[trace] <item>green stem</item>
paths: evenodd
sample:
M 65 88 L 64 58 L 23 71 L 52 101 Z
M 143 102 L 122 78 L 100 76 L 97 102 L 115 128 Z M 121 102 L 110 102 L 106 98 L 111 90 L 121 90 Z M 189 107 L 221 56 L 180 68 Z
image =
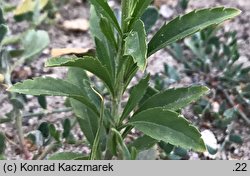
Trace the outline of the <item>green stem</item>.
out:
M 24 159 L 30 159 L 31 156 L 26 146 L 25 145 L 24 136 L 22 126 L 22 116 L 19 110 L 16 110 L 16 126 L 17 130 L 20 143 L 20 146 L 22 151 L 24 155 Z

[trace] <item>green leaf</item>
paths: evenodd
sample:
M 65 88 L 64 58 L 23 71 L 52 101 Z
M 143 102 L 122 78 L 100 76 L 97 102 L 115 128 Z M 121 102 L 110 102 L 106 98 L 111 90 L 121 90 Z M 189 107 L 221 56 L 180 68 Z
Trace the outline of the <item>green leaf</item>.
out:
M 71 104 L 74 113 L 77 118 L 77 120 L 82 131 L 86 137 L 88 141 L 92 146 L 94 141 L 94 140 L 98 127 L 98 121 L 99 117 L 84 105 L 78 101 L 74 100 L 75 99 L 70 99 Z
M 198 130 L 193 126 L 182 116 L 174 112 L 163 109 L 164 108 L 157 108 L 149 109 L 142 112 L 138 114 L 131 118 L 128 124 L 134 125 L 137 129 L 141 131 L 145 134 L 155 139 L 164 141 L 164 142 L 187 149 L 193 149 L 201 152 L 206 150 L 205 145 Z
M 163 92 L 158 93 L 147 99 L 144 104 L 142 104 L 138 111 L 136 113 L 140 112 L 147 109 L 157 107 L 161 107 L 165 109 L 174 110 L 172 111 L 177 110 L 186 106 L 192 102 L 198 99 L 203 95 L 207 93 L 209 89 L 207 87 L 201 86 L 191 86 L 193 87 L 181 88 L 177 88 L 169 89 Z
M 152 1 L 153 0 L 138 0 L 138 1 L 135 8 L 134 9 L 132 17 L 133 19 L 131 23 L 132 26 L 133 24 L 133 23 L 139 19 L 143 14 Z
M 63 138 L 68 138 L 68 137 L 70 134 L 71 127 L 71 123 L 69 119 L 68 118 L 64 120 L 63 123 L 63 135 L 62 133 Z
M 6 141 L 4 133 L 3 135 L 1 131 L 0 133 L 0 154 L 1 156 L 4 152 L 6 147 L 5 141 Z
M 146 92 L 143 97 L 139 103 L 139 107 L 140 106 L 144 103 L 151 97 L 156 94 L 160 92 L 154 88 L 150 86 L 149 85 L 146 91 Z
M 94 92 L 91 86 L 91 84 L 89 78 L 87 74 L 84 69 L 78 68 L 76 68 L 72 67 L 68 69 L 67 77 L 67 81 L 79 87 L 85 95 L 87 95 L 90 100 L 94 103 L 97 109 L 101 108 L 100 107 L 100 101 L 101 101 L 99 96 Z
M 6 160 L 5 156 L 1 155 L 0 156 L 0 160 Z
M 39 104 L 43 109 L 47 109 L 47 105 L 46 96 L 38 96 L 37 99 Z
M 90 109 L 86 106 L 78 101 L 74 100 L 75 99 L 70 99 L 70 103 L 73 109 L 73 111 L 76 117 L 80 127 L 82 131 L 91 145 L 93 144 L 94 140 L 98 127 L 98 121 L 99 117 Z M 79 68 L 71 68 L 68 70 L 67 79 L 72 84 L 76 85 L 81 88 L 88 97 L 92 99 L 98 109 L 99 109 L 100 99 L 96 97 L 95 92 L 94 94 L 93 90 L 89 90 L 90 86 L 85 84 L 88 80 L 87 73 L 86 75 L 85 71 Z
M 22 60 L 31 59 L 38 55 L 49 45 L 50 41 L 48 34 L 46 31 L 39 30 L 37 31 L 33 30 L 29 30 L 24 36 L 21 42 L 24 48 L 24 52 L 22 58 Z
M 98 13 L 102 14 L 105 17 L 109 19 L 109 20 L 114 26 L 119 34 L 122 34 L 121 29 L 115 15 L 112 10 L 109 6 L 107 2 L 103 0 L 90 0 L 91 4 L 93 4 L 93 5 Z
M 52 124 L 50 124 L 49 127 L 49 132 L 52 137 L 58 142 L 60 142 L 60 132 L 57 130 L 56 129 L 54 125 Z
M 105 39 L 104 34 L 102 32 L 100 25 L 100 18 L 97 13 L 95 7 L 94 9 L 93 5 L 91 5 L 90 10 L 90 30 L 92 37 L 93 38 L 97 38 L 102 41 Z
M 43 122 L 39 125 L 38 130 L 41 131 L 43 137 L 46 138 L 49 136 L 49 124 L 47 122 Z
M 76 99 L 84 104 L 94 111 L 95 113 L 99 114 L 94 104 L 89 100 L 87 96 L 83 94 L 81 89 L 75 85 L 68 82 L 60 79 L 56 79 L 48 77 L 46 78 L 36 78 L 33 80 L 26 80 L 22 83 L 18 83 L 13 86 L 9 88 L 9 91 L 23 94 L 34 95 L 39 95 L 60 96 L 64 96 Z
M 121 119 L 121 121 L 125 119 L 129 114 L 136 106 L 140 101 L 144 95 L 146 91 L 149 84 L 148 82 L 149 80 L 149 74 L 146 78 L 141 80 L 137 85 L 132 88 L 131 92 L 130 97 L 125 107 L 122 115 L 120 119 Z
M 8 45 L 13 45 L 18 43 L 22 38 L 24 34 L 22 33 L 20 34 L 12 35 L 7 37 L 3 39 L 2 44 L 3 45 L 7 46 Z M 15 49 L 18 50 L 23 50 L 21 49 Z
M 59 67 L 64 66 L 80 68 L 84 69 L 94 74 L 102 80 L 107 86 L 112 94 L 113 94 L 114 90 L 113 89 L 113 82 L 111 77 L 106 67 L 103 66 L 101 62 L 97 59 L 93 57 L 85 56 L 86 57 L 78 58 L 75 57 L 71 58 L 67 58 L 61 57 L 57 58 L 53 58 L 47 61 L 45 64 L 46 67 Z
M 5 20 L 3 16 L 3 12 L 1 6 L 0 9 L 0 43 L 1 43 L 8 31 L 8 29 L 6 25 L 5 24 Z
M 159 15 L 158 10 L 154 7 L 149 7 L 143 14 L 141 18 L 141 19 L 143 22 L 144 23 L 146 32 L 148 33 L 155 24 L 159 17 Z
M 186 37 L 214 24 L 218 24 L 223 22 L 224 21 L 232 18 L 240 14 L 240 10 L 232 8 L 216 7 L 218 8 L 213 8 L 197 10 L 191 12 L 185 15 L 181 16 L 179 16 L 173 20 L 166 24 L 161 27 L 160 29 L 154 36 L 151 40 L 148 45 L 148 56 L 149 56 L 161 49 L 170 44 Z
M 3 15 L 3 11 L 1 7 L 0 10 L 0 24 L 5 24 L 5 20 Z
M 103 41 L 102 41 L 97 38 L 95 38 L 96 50 L 97 56 L 100 61 L 108 70 L 110 74 L 110 75 L 114 75 L 114 64 L 112 62 L 112 57 L 111 59 L 108 53 L 108 48 L 106 48 L 106 46 Z
M 176 81 L 180 81 L 180 77 L 178 72 L 177 69 L 172 66 L 168 65 L 169 64 L 164 64 L 164 71 L 166 75 L 167 75 L 170 80 L 171 78 L 171 81 L 176 82 Z
M 240 135 L 232 134 L 229 136 L 229 141 L 232 142 L 237 143 L 235 144 L 240 144 L 240 145 L 244 142 L 241 136 Z
M 107 39 L 112 45 L 115 49 L 118 49 L 117 42 L 116 44 L 116 39 L 114 35 L 115 34 L 113 29 L 110 25 L 109 21 L 105 18 L 101 17 L 100 20 L 100 27 L 102 32 Z
M 166 154 L 168 155 L 173 151 L 174 147 L 173 145 L 162 141 L 161 140 L 158 144 L 159 146 L 165 153 Z
M 149 149 L 155 145 L 158 141 L 158 140 L 152 138 L 146 135 L 142 135 L 144 136 L 139 137 L 128 146 L 131 147 L 135 147 L 137 150 L 138 151 L 148 150 Z
M 138 67 L 142 70 L 145 70 L 146 65 L 147 61 L 146 56 L 147 58 L 147 50 L 146 37 L 146 33 L 143 22 L 141 20 L 137 20 L 133 26 L 132 31 L 130 32 L 125 40 L 125 50 L 124 55 L 131 55 L 135 63 L 137 63 Z
M 61 152 L 63 153 L 58 153 L 51 156 L 50 156 L 48 160 L 75 160 L 79 158 L 83 158 L 84 156 L 84 155 L 80 153 L 68 152 Z
M 116 140 L 116 151 L 118 152 L 118 156 L 123 157 L 122 159 L 129 160 L 131 159 L 131 156 L 129 151 L 121 135 L 116 129 L 112 128 L 111 131 L 113 132 L 114 136 L 114 138 L 112 139 Z
M 0 26 L 0 43 L 1 43 L 8 31 L 8 29 L 6 25 L 2 24 Z

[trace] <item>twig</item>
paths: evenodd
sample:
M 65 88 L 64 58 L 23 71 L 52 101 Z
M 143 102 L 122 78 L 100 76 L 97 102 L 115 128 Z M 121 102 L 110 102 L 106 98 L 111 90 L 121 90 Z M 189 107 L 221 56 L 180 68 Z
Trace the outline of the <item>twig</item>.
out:
M 4 134 L 6 140 L 11 144 L 17 146 L 15 147 L 19 147 L 20 146 L 6 136 L 6 134 Z
M 234 123 L 236 122 L 231 122 L 227 127 L 226 134 L 227 132 L 227 134 L 222 144 L 221 145 L 221 146 L 218 150 L 217 155 L 220 154 L 221 155 L 220 158 L 222 158 L 222 154 L 224 154 L 226 156 L 224 149 L 227 143 L 228 141 L 229 143 L 229 139 L 233 129 L 234 129 Z
M 60 143 L 56 142 L 55 142 L 51 144 L 41 153 L 41 154 L 37 159 L 37 160 L 41 160 L 45 159 L 48 154 L 52 151 L 56 149 L 56 148 L 60 146 Z

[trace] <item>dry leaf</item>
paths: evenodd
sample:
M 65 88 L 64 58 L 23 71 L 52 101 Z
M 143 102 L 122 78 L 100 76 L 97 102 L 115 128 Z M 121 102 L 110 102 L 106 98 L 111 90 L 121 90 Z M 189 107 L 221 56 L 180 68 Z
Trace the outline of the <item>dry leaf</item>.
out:
M 88 20 L 84 19 L 75 19 L 73 20 L 67 20 L 63 22 L 63 28 L 67 30 L 78 31 L 87 31 L 89 28 L 89 24 Z
M 57 57 L 65 55 L 73 55 L 71 54 L 79 55 L 83 55 L 91 51 L 91 49 L 89 48 L 55 48 L 51 50 L 51 56 L 53 57 Z

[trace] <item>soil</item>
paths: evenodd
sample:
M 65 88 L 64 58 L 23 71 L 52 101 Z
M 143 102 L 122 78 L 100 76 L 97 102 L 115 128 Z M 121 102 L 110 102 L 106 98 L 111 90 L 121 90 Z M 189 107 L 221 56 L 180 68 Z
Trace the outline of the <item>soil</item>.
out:
M 74 32 L 65 30 L 60 27 L 64 20 L 70 20 L 78 18 L 82 18 L 89 19 L 89 5 L 88 3 L 76 0 L 77 1 L 72 1 L 61 7 L 55 21 L 50 24 L 42 24 L 39 28 L 46 30 L 49 34 L 51 42 L 48 48 L 44 51 L 40 57 L 29 65 L 26 65 L 16 69 L 17 73 L 20 73 L 20 70 L 27 70 L 29 77 L 46 76 L 61 78 L 65 78 L 66 72 L 67 70 L 63 68 L 49 69 L 44 67 L 44 63 L 50 56 L 50 52 L 52 48 L 89 48 L 94 46 L 89 31 L 83 32 Z M 236 7 L 242 10 L 242 14 L 238 17 L 224 24 L 222 28 L 226 31 L 237 31 L 238 35 L 238 39 L 241 58 L 240 61 L 248 65 L 250 60 L 250 56 L 249 52 L 250 46 L 250 25 L 249 21 L 250 15 L 250 1 L 244 0 L 211 0 L 204 2 L 204 0 L 191 0 L 187 11 L 198 8 L 218 6 Z M 242 119 L 238 119 L 234 124 L 234 128 L 236 133 L 240 134 L 244 141 L 242 145 L 232 145 L 226 146 L 225 150 L 219 153 L 216 159 L 241 159 L 250 160 L 250 128 L 246 125 Z M 42 117 L 37 117 L 24 119 L 23 128 L 25 134 L 36 129 L 42 122 L 47 121 L 55 124 L 58 129 L 62 130 L 62 121 L 66 118 L 73 118 L 73 114 L 69 112 L 67 113 L 59 113 Z M 0 125 L 0 130 L 4 132 L 11 142 L 7 142 L 7 150 L 5 152 L 7 159 L 22 159 L 18 143 L 17 133 L 14 122 Z M 175 67 L 179 67 L 178 63 L 168 54 L 166 50 L 162 50 L 154 55 L 150 59 L 147 71 L 153 75 L 163 69 L 163 64 L 166 63 Z M 176 1 L 172 0 L 162 0 L 160 3 L 161 6 L 166 5 L 172 9 L 173 9 L 173 14 L 167 19 L 161 17 L 154 30 L 160 27 L 165 21 L 170 19 L 177 15 L 179 11 L 176 7 Z M 24 114 L 44 111 L 38 103 L 36 98 L 28 95 L 28 101 L 23 112 Z M 66 98 L 58 97 L 47 97 L 48 111 L 52 111 L 54 109 L 60 109 L 65 107 L 64 102 Z M 11 14 L 7 18 L 10 30 L 14 34 L 20 32 L 28 27 L 27 22 L 15 23 Z M 81 144 L 76 146 L 72 145 L 66 145 L 59 149 L 59 151 L 77 151 L 85 154 L 90 152 L 88 148 L 84 145 Z M 0 116 L 5 115 L 11 108 L 6 97 L 0 104 Z M 199 155 L 193 152 L 189 152 L 190 159 L 213 159 L 213 156 Z M 219 142 L 226 136 L 224 131 L 211 128 Z M 84 136 L 78 126 L 75 126 L 73 134 L 76 139 L 83 140 Z M 184 86 L 192 84 L 192 82 L 190 78 L 184 75 L 180 85 L 175 86 Z M 198 119 L 192 113 L 188 118 L 194 122 Z M 16 82 L 26 79 L 26 77 L 20 77 L 20 74 L 17 74 Z M 8 0 L 12 3 L 17 4 L 18 0 Z M 200 122 L 200 129 L 204 130 L 201 124 L 205 122 Z M 7 94 L 1 94 L 1 97 L 4 96 Z M 110 2 L 116 5 L 116 2 Z

